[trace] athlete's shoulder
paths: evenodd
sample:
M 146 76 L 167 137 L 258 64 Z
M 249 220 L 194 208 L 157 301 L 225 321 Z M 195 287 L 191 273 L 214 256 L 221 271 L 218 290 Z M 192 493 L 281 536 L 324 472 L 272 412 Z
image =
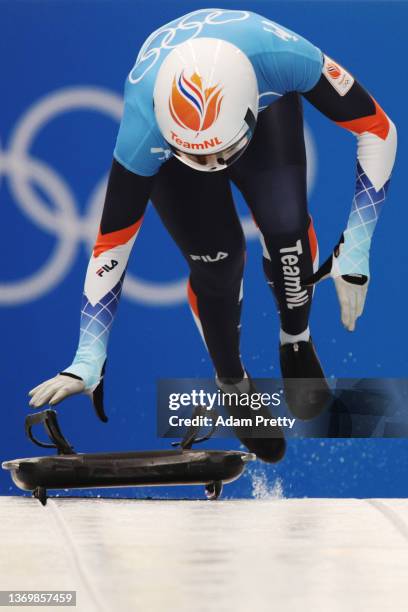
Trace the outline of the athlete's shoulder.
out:
M 124 109 L 114 152 L 114 158 L 130 171 L 143 176 L 150 176 L 155 174 L 169 155 L 168 147 L 158 129 L 153 107 L 152 94 L 150 90 L 136 84 L 132 84 L 127 76 L 124 93 Z
M 323 64 L 323 55 L 321 49 L 301 35 L 278 23 L 260 15 L 256 15 L 258 22 L 257 44 L 258 52 L 256 59 L 260 66 L 262 74 L 266 76 L 274 88 L 281 93 L 292 91 L 304 92 L 310 90 L 317 82 L 321 75 Z
M 305 37 L 283 25 L 278 23 L 267 17 L 254 13 L 250 13 L 250 19 L 248 22 L 248 29 L 251 35 L 262 48 L 263 52 L 272 52 L 276 53 L 278 58 L 280 52 L 296 55 L 309 57 L 313 58 L 318 57 L 320 60 L 321 52 L 319 48 Z

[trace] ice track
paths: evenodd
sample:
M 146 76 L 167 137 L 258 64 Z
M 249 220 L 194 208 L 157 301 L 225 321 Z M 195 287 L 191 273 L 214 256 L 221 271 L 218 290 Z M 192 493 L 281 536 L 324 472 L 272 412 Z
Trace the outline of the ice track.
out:
M 35 499 L 16 497 L 0 497 L 0 520 L 1 544 L 0 563 L 1 589 L 40 590 L 77 590 L 77 608 L 54 608 L 87 612 L 106 611 L 181 612 L 238 611 L 323 612 L 386 611 L 400 612 L 408 610 L 408 500 L 353 500 L 341 499 L 185 501 L 155 501 L 100 499 L 50 499 L 45 509 Z

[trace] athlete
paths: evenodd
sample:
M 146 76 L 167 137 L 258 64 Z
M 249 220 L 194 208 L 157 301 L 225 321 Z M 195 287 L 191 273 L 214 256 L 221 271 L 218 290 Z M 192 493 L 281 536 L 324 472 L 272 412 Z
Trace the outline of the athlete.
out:
M 71 366 L 31 391 L 31 407 L 54 404 L 75 393 L 87 392 L 100 408 L 109 333 L 119 300 L 129 255 L 139 231 L 149 198 L 184 256 L 190 268 L 188 295 L 191 309 L 215 368 L 217 384 L 224 391 L 253 389 L 253 384 L 241 360 L 239 335 L 245 241 L 231 193 L 231 182 L 240 190 L 260 231 L 265 276 L 276 300 L 280 318 L 280 360 L 283 379 L 301 378 L 301 385 L 285 386 L 287 402 L 294 415 L 307 419 L 321 411 L 328 388 L 310 336 L 309 319 L 314 283 L 331 276 L 337 292 L 343 325 L 351 332 L 363 311 L 369 280 L 369 252 L 373 232 L 384 202 L 396 152 L 396 128 L 388 116 L 351 73 L 301 36 L 259 15 L 246 11 L 204 9 L 189 14 L 160 28 L 146 40 L 126 80 L 123 116 L 118 135 L 101 222 L 85 280 L 79 346 Z M 317 242 L 306 200 L 306 165 L 301 98 L 357 137 L 357 172 L 354 197 L 348 223 L 332 254 L 319 270 Z M 268 461 L 278 460 L 285 450 L 282 432 L 276 430 L 274 439 L 258 440 L 239 436 L 249 448 Z M 320 380 L 322 384 L 308 388 L 307 378 Z

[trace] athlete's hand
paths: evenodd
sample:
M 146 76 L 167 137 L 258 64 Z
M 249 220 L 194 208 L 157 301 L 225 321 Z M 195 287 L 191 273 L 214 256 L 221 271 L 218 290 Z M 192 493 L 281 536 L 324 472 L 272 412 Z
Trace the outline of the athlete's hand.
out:
M 91 388 L 87 388 L 82 378 L 67 371 L 61 373 L 53 378 L 46 381 L 29 391 L 30 400 L 29 405 L 34 409 L 42 407 L 46 404 L 55 405 L 59 403 L 67 397 L 77 394 L 84 393 L 90 397 L 97 416 L 101 421 L 106 422 L 108 421 L 104 408 L 104 391 L 103 378 L 105 367 L 104 366 L 98 383 Z
M 364 308 L 369 282 L 369 277 L 362 274 L 341 274 L 338 263 L 338 259 L 341 254 L 341 250 L 342 242 L 336 247 L 333 253 L 319 269 L 310 277 L 304 280 L 303 285 L 308 286 L 313 285 L 327 278 L 332 278 L 334 282 L 341 310 L 341 320 L 346 329 L 350 331 L 354 331 L 357 319 L 361 316 Z
M 42 383 L 29 391 L 29 395 L 31 398 L 29 405 L 34 408 L 38 408 L 46 404 L 55 405 L 62 401 L 64 399 L 72 395 L 81 393 L 85 391 L 85 382 L 80 378 L 67 373 L 62 373 Z

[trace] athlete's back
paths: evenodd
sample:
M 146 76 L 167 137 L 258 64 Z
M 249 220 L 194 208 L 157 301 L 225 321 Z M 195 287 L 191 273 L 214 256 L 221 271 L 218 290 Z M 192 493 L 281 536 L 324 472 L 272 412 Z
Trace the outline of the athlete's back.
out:
M 203 37 L 224 40 L 233 44 L 246 54 L 254 69 L 258 85 L 260 111 L 289 91 L 307 92 L 316 84 L 321 74 L 323 61 L 321 51 L 302 37 L 279 25 L 257 14 L 247 11 L 216 9 L 203 9 L 185 15 L 163 26 L 151 34 L 142 46 L 134 66 L 128 76 L 125 88 L 125 110 L 115 150 L 115 158 L 128 169 L 136 173 L 147 176 L 155 174 L 165 159 L 168 146 L 161 135 L 156 122 L 152 100 L 157 74 L 167 55 L 176 47 L 189 40 Z

